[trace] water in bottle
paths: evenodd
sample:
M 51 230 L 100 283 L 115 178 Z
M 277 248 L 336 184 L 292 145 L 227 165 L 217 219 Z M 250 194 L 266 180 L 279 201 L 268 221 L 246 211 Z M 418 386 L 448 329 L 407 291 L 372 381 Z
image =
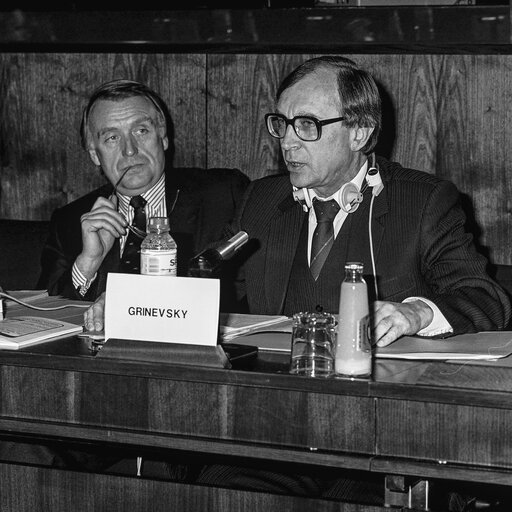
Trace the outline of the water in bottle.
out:
M 166 217 L 150 217 L 148 225 L 148 233 L 141 245 L 141 274 L 145 275 L 160 276 L 177 276 L 177 246 L 174 240 L 169 233 L 169 219 Z

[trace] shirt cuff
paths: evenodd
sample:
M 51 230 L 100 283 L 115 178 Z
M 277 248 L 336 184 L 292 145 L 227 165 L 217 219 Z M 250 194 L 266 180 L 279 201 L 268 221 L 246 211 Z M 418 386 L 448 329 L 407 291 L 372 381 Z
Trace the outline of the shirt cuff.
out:
M 75 262 L 72 269 L 72 282 L 74 287 L 82 297 L 85 296 L 90 286 L 94 281 L 97 275 L 96 272 L 92 278 L 92 279 L 88 280 L 79 269 Z
M 439 335 L 454 332 L 452 327 L 441 312 L 439 308 L 430 300 L 422 297 L 408 297 L 402 301 L 403 303 L 410 302 L 417 300 L 420 300 L 427 304 L 433 311 L 433 318 L 429 325 L 417 332 L 416 335 L 421 336 L 437 336 Z

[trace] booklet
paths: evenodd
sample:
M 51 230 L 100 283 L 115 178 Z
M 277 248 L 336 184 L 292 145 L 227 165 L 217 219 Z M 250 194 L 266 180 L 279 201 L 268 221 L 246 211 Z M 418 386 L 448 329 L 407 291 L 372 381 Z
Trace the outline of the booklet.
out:
M 47 318 L 31 316 L 19 316 L 0 321 L 0 349 L 17 349 L 51 340 L 61 336 L 82 332 L 82 326 L 63 321 Z
M 223 342 L 231 340 L 236 337 L 271 329 L 273 332 L 285 330 L 291 333 L 291 319 L 286 316 L 264 315 L 236 314 L 237 313 L 220 313 L 219 331 L 220 337 Z

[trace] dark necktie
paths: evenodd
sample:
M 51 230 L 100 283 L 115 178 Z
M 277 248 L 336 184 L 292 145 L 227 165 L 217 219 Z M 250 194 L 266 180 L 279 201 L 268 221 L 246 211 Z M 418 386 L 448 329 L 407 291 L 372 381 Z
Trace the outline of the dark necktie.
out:
M 120 265 L 120 272 L 127 273 L 140 273 L 140 249 L 142 238 L 138 236 L 130 229 L 125 244 Z M 144 209 L 146 201 L 142 196 L 135 196 L 131 198 L 130 203 L 134 210 L 134 215 L 132 225 L 139 230 L 146 233 L 146 215 Z
M 334 234 L 333 221 L 340 208 L 339 204 L 333 199 L 326 201 L 320 201 L 315 197 L 313 200 L 313 207 L 315 210 L 317 221 L 317 225 L 313 234 L 311 250 L 310 269 L 313 277 L 316 281 L 320 273 L 324 263 L 334 242 Z

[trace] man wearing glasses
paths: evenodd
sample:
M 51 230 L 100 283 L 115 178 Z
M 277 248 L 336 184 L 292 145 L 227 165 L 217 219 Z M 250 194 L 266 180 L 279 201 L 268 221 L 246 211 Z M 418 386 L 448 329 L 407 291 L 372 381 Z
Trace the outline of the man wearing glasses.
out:
M 381 103 L 377 87 L 372 77 L 350 60 L 334 56 L 325 56 L 306 61 L 285 78 L 278 90 L 276 111 L 265 116 L 267 128 L 271 136 L 279 140 L 288 175 L 267 177 L 251 183 L 247 199 L 233 229 L 244 229 L 260 247 L 247 257 L 244 266 L 244 292 L 251 314 L 287 314 L 318 309 L 337 313 L 345 262 L 362 261 L 374 309 L 373 339 L 382 347 L 405 335 L 435 335 L 439 336 L 504 328 L 510 319 L 510 302 L 505 293 L 486 273 L 486 260 L 476 251 L 470 235 L 463 229 L 465 218 L 458 202 L 458 192 L 453 184 L 423 172 L 407 169 L 373 154 L 381 126 Z M 328 234 L 317 249 L 319 216 L 330 216 Z
M 265 116 L 267 128 L 271 136 L 279 140 L 288 174 L 263 178 L 250 183 L 243 209 L 238 214 L 231 231 L 245 230 L 255 243 L 242 249 L 242 293 L 252 314 L 287 314 L 318 309 L 338 313 L 340 289 L 346 262 L 362 261 L 374 310 L 373 339 L 382 347 L 404 335 L 434 335 L 438 336 L 504 328 L 510 320 L 511 308 L 506 294 L 486 273 L 486 260 L 477 253 L 470 235 L 464 231 L 464 215 L 458 202 L 458 193 L 454 185 L 423 172 L 412 170 L 374 155 L 373 151 L 381 128 L 381 103 L 377 87 L 372 77 L 353 62 L 342 57 L 328 56 L 306 61 L 285 78 L 278 90 L 276 111 Z M 384 505 L 384 478 L 376 475 L 358 477 L 353 473 L 327 475 L 325 479 L 289 470 L 279 473 L 269 470 L 213 465 L 205 468 L 199 479 L 201 483 L 260 489 L 273 484 L 285 491 Z

